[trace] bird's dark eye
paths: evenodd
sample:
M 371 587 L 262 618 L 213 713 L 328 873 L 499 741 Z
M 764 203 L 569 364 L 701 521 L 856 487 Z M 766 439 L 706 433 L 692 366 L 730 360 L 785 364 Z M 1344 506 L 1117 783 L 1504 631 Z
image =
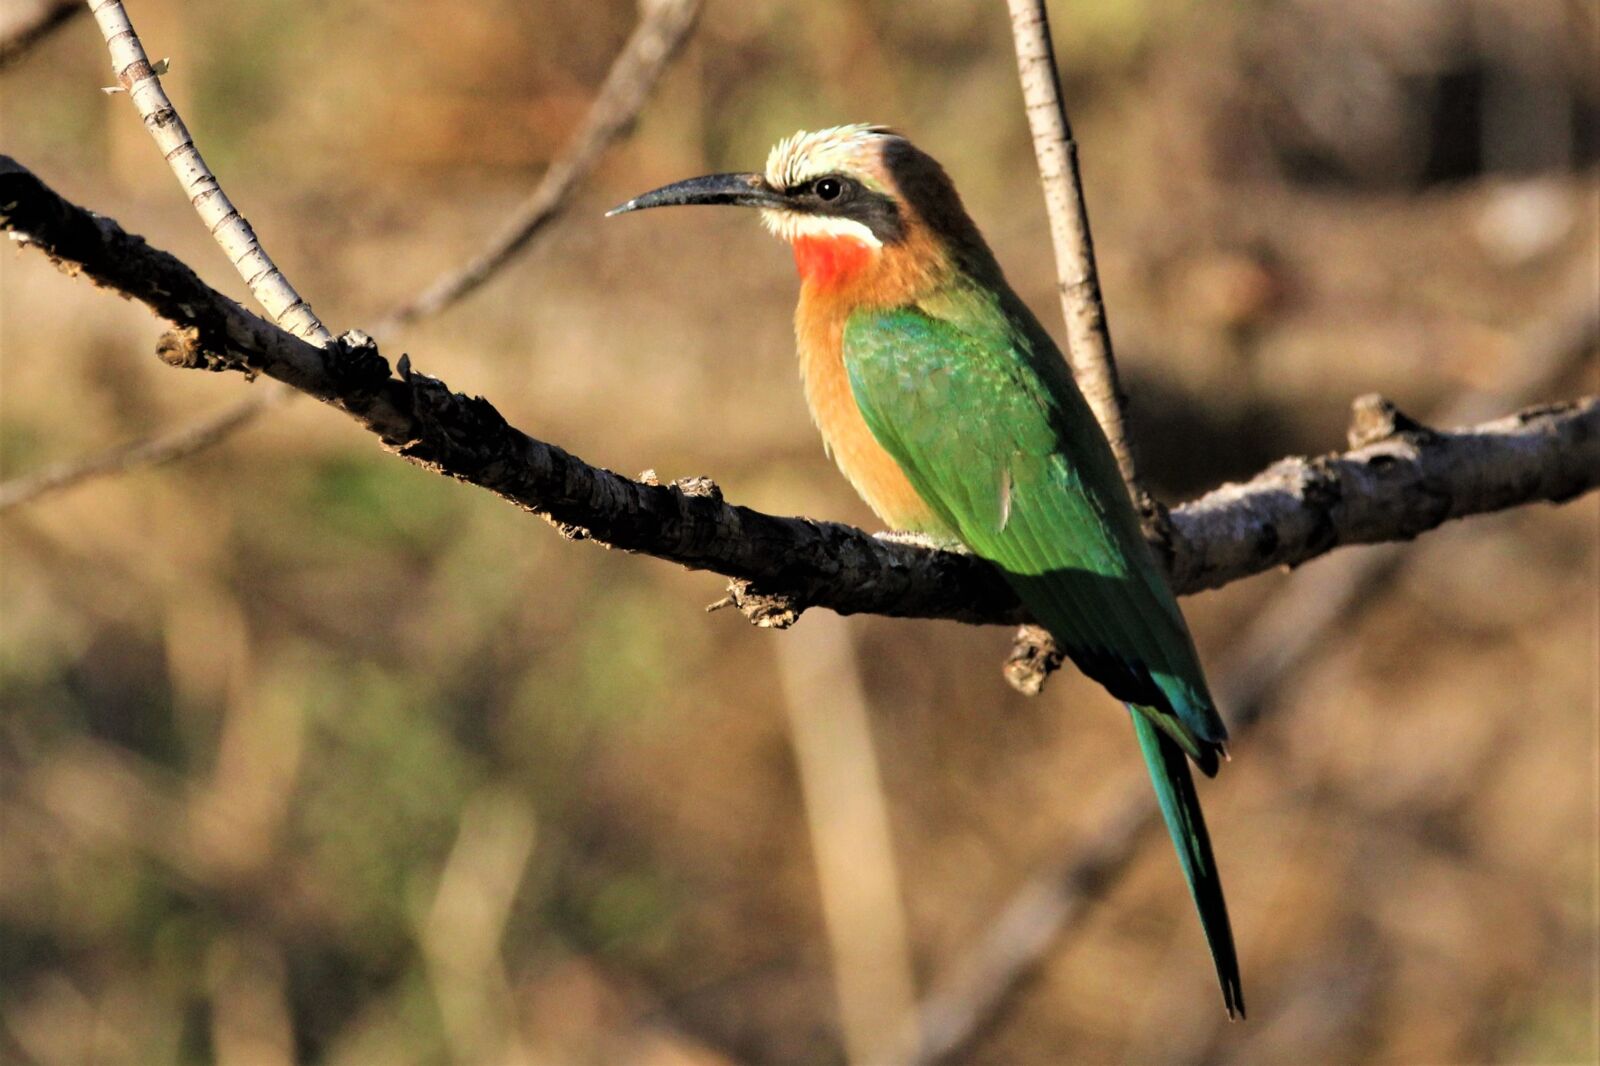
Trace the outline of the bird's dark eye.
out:
M 843 183 L 839 178 L 825 177 L 816 182 L 814 188 L 815 194 L 820 200 L 829 201 L 837 199 L 844 191 Z

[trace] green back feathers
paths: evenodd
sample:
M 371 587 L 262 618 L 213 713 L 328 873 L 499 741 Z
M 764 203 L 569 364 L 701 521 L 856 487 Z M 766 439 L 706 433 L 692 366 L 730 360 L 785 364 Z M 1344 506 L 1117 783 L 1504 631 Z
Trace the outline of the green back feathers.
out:
M 963 281 L 910 307 L 855 311 L 845 327 L 843 357 L 855 398 L 871 431 L 955 537 L 1002 569 L 1025 603 L 1064 645 L 1081 668 L 1126 702 L 1151 707 L 1155 722 L 1208 771 L 1214 769 L 1216 748 L 1225 737 L 1176 602 L 1146 545 L 1110 450 L 1054 346 L 1022 305 Z
M 1110 450 L 1059 354 L 1037 322 L 997 277 L 991 289 L 958 274 L 956 283 L 909 306 L 885 310 L 857 309 L 845 323 L 842 356 L 853 394 L 867 426 L 950 533 L 1000 568 L 1022 600 L 1083 670 L 1129 706 L 1144 761 L 1210 947 L 1230 1017 L 1244 1015 L 1239 969 L 1221 885 L 1187 759 L 1214 774 L 1225 734 L 1178 606 L 1149 549 Z

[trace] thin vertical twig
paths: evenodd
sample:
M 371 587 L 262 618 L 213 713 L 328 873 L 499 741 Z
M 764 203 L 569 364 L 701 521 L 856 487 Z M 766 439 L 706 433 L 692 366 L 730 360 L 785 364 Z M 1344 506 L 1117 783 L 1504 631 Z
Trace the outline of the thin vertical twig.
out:
M 235 267 L 257 301 L 280 327 L 320 347 L 331 343 L 334 338 L 264 250 L 246 219 L 233 205 L 200 154 L 186 126 L 168 96 L 135 31 L 122 0 L 87 0 L 108 48 L 120 92 L 125 90 L 197 213 Z
M 1110 444 L 1126 483 L 1141 509 L 1148 509 L 1128 439 L 1124 396 L 1120 387 L 1099 282 L 1077 154 L 1061 91 L 1044 0 L 1007 0 L 1022 91 L 1050 224 L 1067 340 L 1067 356 L 1075 379 Z

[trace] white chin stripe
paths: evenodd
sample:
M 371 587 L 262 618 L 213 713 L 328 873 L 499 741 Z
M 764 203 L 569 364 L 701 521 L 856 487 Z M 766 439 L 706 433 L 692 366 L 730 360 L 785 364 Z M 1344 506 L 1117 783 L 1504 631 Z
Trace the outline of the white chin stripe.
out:
M 760 211 L 765 227 L 775 235 L 787 241 L 792 242 L 803 237 L 820 238 L 851 238 L 870 248 L 877 249 L 882 248 L 882 243 L 868 227 L 852 219 L 808 214 L 765 208 Z

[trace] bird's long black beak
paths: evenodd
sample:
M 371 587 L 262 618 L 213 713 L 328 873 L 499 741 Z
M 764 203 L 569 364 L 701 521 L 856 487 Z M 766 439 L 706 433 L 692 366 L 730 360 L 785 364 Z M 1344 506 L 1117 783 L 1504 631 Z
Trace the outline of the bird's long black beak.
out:
M 608 211 L 607 217 L 638 210 L 664 206 L 703 204 L 716 204 L 761 207 L 776 207 L 786 203 L 784 196 L 769 186 L 763 175 L 751 173 L 727 173 L 703 176 L 674 183 L 636 197 Z

